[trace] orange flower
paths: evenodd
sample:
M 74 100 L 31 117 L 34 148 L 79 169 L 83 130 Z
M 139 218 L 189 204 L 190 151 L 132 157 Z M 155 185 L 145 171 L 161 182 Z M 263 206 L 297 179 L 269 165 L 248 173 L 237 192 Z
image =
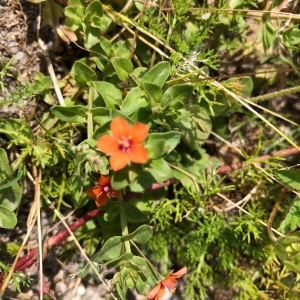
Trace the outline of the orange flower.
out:
M 107 175 L 101 175 L 101 176 L 98 181 L 98 185 L 86 191 L 86 194 L 90 197 L 96 197 L 96 198 L 95 202 L 98 207 L 103 206 L 107 203 L 109 198 L 115 198 L 120 194 L 121 190 L 113 190 L 110 184 L 110 177 Z
M 116 117 L 111 121 L 110 127 L 112 135 L 107 135 L 100 137 L 97 143 L 97 147 L 104 153 L 111 156 L 109 160 L 110 161 L 110 165 L 113 171 L 117 171 L 123 168 L 131 161 L 135 163 L 146 163 L 148 159 L 148 154 L 146 148 L 141 144 L 147 137 L 149 129 L 147 125 L 143 124 L 136 124 L 130 127 L 127 121 L 121 117 Z
M 177 282 L 176 278 L 180 278 L 181 277 L 187 272 L 187 268 L 185 267 L 175 273 L 171 273 L 163 280 L 149 292 L 146 296 L 147 298 L 152 299 L 158 300 L 162 298 L 164 296 L 165 292 L 165 287 L 169 292 L 173 293 L 176 289 L 175 286 L 177 283 Z

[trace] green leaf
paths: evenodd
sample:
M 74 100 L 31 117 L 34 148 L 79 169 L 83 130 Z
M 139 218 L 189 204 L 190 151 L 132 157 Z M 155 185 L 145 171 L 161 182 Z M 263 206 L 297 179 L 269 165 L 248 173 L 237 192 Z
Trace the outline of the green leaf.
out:
M 144 223 L 148 221 L 149 221 L 148 216 L 143 213 L 135 206 L 129 203 L 127 203 L 125 202 L 124 204 L 127 221 L 130 223 Z
M 141 225 L 140 227 L 135 230 L 132 234 L 130 234 L 131 239 L 136 243 L 141 244 L 146 244 L 150 238 L 151 238 L 153 234 L 152 229 L 150 226 L 146 225 Z
M 127 288 L 124 284 L 124 286 L 122 286 L 118 283 L 116 283 L 116 285 L 117 291 L 122 300 L 126 300 Z
M 242 4 L 243 4 L 244 0 L 229 0 L 229 8 L 232 9 L 233 9 Z
M 262 27 L 262 36 L 264 51 L 266 52 L 274 43 L 276 35 L 276 30 L 273 26 L 270 21 L 264 21 Z
M 183 103 L 187 102 L 190 98 L 193 92 L 194 88 L 194 86 L 187 84 L 183 84 L 181 85 L 176 85 L 171 87 L 167 89 L 163 96 L 161 100 L 161 105 L 164 106 L 171 105 L 172 102 L 181 101 L 179 102 Z
M 150 226 L 146 225 L 141 225 L 143 226 L 138 227 L 134 232 L 125 236 L 115 236 L 108 239 L 104 244 L 100 252 L 93 256 L 93 261 L 100 263 L 103 262 L 117 259 L 118 258 L 122 255 L 123 255 L 124 249 L 124 242 L 129 240 L 132 239 L 135 243 L 144 244 L 151 238 L 152 234 L 152 230 Z
M 124 114 L 129 116 L 130 115 L 137 111 L 140 108 L 148 106 L 148 102 L 146 98 L 144 96 L 142 90 L 138 87 L 136 87 L 129 92 L 125 98 L 121 108 L 121 110 Z
M 34 140 L 34 136 L 30 127 L 25 121 L 18 119 L 0 119 L 0 133 L 2 133 L 6 135 L 10 140 L 12 140 L 15 145 L 20 146 L 26 146 L 31 145 L 32 141 Z
M 151 187 L 152 184 L 156 182 L 156 181 L 152 174 L 148 171 L 144 170 L 145 171 L 140 172 L 134 182 L 131 183 L 130 186 L 131 191 L 136 192 L 141 192 L 145 190 L 150 187 Z
M 128 186 L 130 182 L 129 183 L 128 171 L 128 167 L 126 167 L 121 170 L 114 173 L 113 174 L 111 178 L 111 184 L 113 188 L 117 190 L 122 189 L 127 186 Z
M 51 298 L 47 293 L 43 293 L 43 300 L 54 300 L 54 298 Z
M 284 260 L 284 266 L 285 264 L 288 268 L 289 269 L 299 274 L 300 274 L 300 266 L 298 262 L 297 263 L 291 262 L 293 261 Z
M 176 146 L 180 143 L 181 135 L 182 137 L 181 133 L 174 131 L 169 131 L 171 132 L 159 133 L 150 133 L 148 136 L 146 146 L 147 149 L 150 149 L 154 146 L 150 146 L 153 144 L 155 145 L 156 141 L 164 140 L 164 148 L 162 153 L 161 156 L 165 156 L 169 154 L 172 150 L 174 150 Z
M 157 64 L 152 68 L 152 69 L 145 73 L 145 74 L 143 77 L 143 82 L 149 82 L 159 86 L 161 88 L 163 87 L 169 75 L 170 71 L 170 66 L 169 62 L 161 62 Z
M 119 212 L 120 212 L 118 207 L 116 206 L 112 206 L 114 207 L 111 207 L 107 210 L 105 212 L 103 217 L 105 221 L 112 221 L 118 216 Z
M 141 257 L 137 256 L 133 256 L 131 260 L 143 274 L 147 282 L 150 286 L 154 286 L 156 284 L 157 280 L 156 275 L 152 269 L 150 267 L 145 259 Z
M 101 35 L 99 42 L 100 45 L 103 50 L 107 55 L 109 57 L 113 56 L 112 45 L 109 40 L 105 38 L 102 36 Z
M 120 280 L 119 280 L 121 285 L 125 285 L 125 281 L 128 276 L 131 272 L 132 270 L 131 268 L 123 267 L 123 268 L 120 273 L 121 273 L 120 276 Z M 131 259 L 133 256 L 132 254 L 132 256 Z
M 70 73 L 71 75 L 80 86 L 84 86 L 91 82 L 96 80 L 97 78 L 96 74 L 89 66 L 84 63 L 80 61 L 76 61 L 73 66 Z
M 94 132 L 93 137 L 94 140 L 98 140 L 101 136 L 106 135 L 107 135 L 107 133 L 110 129 L 110 122 L 108 122 L 102 125 Z
M 121 81 L 125 81 L 128 79 L 129 73 L 131 73 L 133 69 L 133 65 L 131 61 L 129 59 L 121 57 L 113 57 L 111 60 L 111 62 L 115 70 L 118 77 Z
M 110 238 L 106 241 L 101 249 L 101 251 L 92 259 L 95 261 L 99 263 L 119 258 L 124 251 L 124 247 L 123 243 L 124 239 L 122 236 L 115 236 L 111 238 Z
M 292 206 L 287 214 L 285 218 L 278 229 L 280 231 L 285 234 L 294 230 L 298 227 L 300 227 L 300 220 L 299 216 L 300 212 L 300 197 L 296 197 L 296 198 Z
M 18 252 L 21 247 L 20 244 L 18 244 L 14 242 L 9 242 L 5 243 L 1 243 L 0 246 L 0 252 L 3 253 L 13 256 L 17 255 Z
M 153 105 L 156 103 L 154 102 L 160 103 L 162 98 L 162 90 L 160 86 L 150 82 L 145 81 L 144 84 L 144 88 L 147 95 L 152 102 L 151 104 Z
M 252 78 L 248 76 L 243 76 L 245 77 L 235 78 L 231 78 L 223 82 L 224 85 L 228 88 L 234 91 L 235 93 L 240 94 L 245 97 L 250 95 L 253 89 L 253 83 Z M 228 100 L 228 97 L 227 100 L 227 101 L 231 101 L 231 99 Z M 234 100 L 233 97 L 232 100 Z
M 10 187 L 19 180 L 24 173 L 24 170 L 23 165 L 19 167 L 18 173 L 16 177 L 10 181 L 4 184 L 1 184 L 1 180 L 0 182 L 0 190 L 6 189 L 6 188 Z M 0 155 L 0 162 L 1 160 L 1 153 Z M 0 150 L 4 150 L 2 149 L 0 149 Z M 1 167 L 0 170 L 2 169 Z M 0 178 L 1 179 L 1 175 Z
M 106 108 L 101 107 L 97 107 L 92 109 L 91 108 L 91 112 L 93 116 L 93 120 L 99 125 L 102 125 L 106 123 L 111 121 L 110 112 L 110 110 Z
M 128 289 L 132 289 L 135 285 L 134 281 L 133 281 L 132 277 L 127 277 L 125 281 L 125 284 Z
M 52 80 L 50 76 L 45 76 L 41 73 L 40 72 L 36 72 L 35 75 L 35 81 L 33 87 L 34 91 L 40 93 L 44 92 L 46 90 L 50 90 L 52 84 Z
M 56 117 L 65 122 L 85 123 L 87 116 L 87 108 L 84 108 L 86 107 L 79 105 L 75 105 L 77 106 L 67 107 L 59 106 L 55 106 L 51 108 L 51 111 Z
M 300 173 L 298 170 L 292 169 L 288 169 L 290 170 L 276 170 L 272 173 L 275 177 L 276 178 L 289 187 L 295 190 L 300 191 Z
M 100 2 L 96 0 L 91 2 L 90 2 L 86 8 L 84 16 L 85 20 L 86 21 L 93 22 L 94 19 L 97 19 L 103 16 L 103 10 L 101 2 Z
M 165 140 L 161 139 L 156 139 L 149 142 L 147 141 L 146 147 L 148 154 L 148 160 L 157 159 L 163 156 L 165 148 Z
M 71 0 L 68 2 L 68 6 L 65 8 L 64 13 L 67 16 L 66 21 L 66 25 L 74 31 L 78 29 L 81 25 L 83 20 L 81 19 L 83 18 L 86 5 L 84 1 L 82 0 Z
M 5 228 L 14 228 L 17 223 L 17 219 L 15 214 L 10 210 L 6 207 L 2 205 L 0 205 L 0 227 Z
M 290 245 L 294 243 L 299 243 L 300 241 L 300 232 L 298 231 L 296 232 L 295 232 L 288 236 L 280 237 L 278 239 L 277 244 L 280 244 L 286 247 L 286 246 Z
M 99 42 L 99 36 L 101 33 L 100 29 L 95 27 L 87 26 L 84 30 L 85 39 L 84 42 L 84 46 L 89 49 L 90 49 L 94 46 Z
M 187 143 L 190 148 L 196 150 L 198 149 L 199 145 L 205 142 L 209 136 L 212 128 L 211 122 L 209 117 L 207 114 L 205 109 L 196 105 L 189 105 L 185 107 L 192 113 L 192 128 L 186 128 L 182 133 L 183 140 Z
M 109 265 L 111 268 L 115 268 L 119 266 L 124 265 L 125 262 L 132 258 L 133 254 L 131 253 L 125 253 L 118 258 L 114 260 L 111 260 L 106 263 L 105 264 L 105 265 Z
M 144 293 L 145 295 L 146 286 L 147 288 L 147 283 L 143 281 L 139 276 L 136 281 L 136 282 L 135 286 L 138 293 L 139 294 L 143 295 Z M 155 285 L 156 280 L 154 283 Z
M 154 177 L 157 182 L 162 183 L 167 180 L 173 177 L 174 176 L 174 172 L 173 171 L 168 164 L 163 158 L 159 158 L 161 159 L 153 160 L 151 163 L 149 168 L 146 168 L 147 171 Z
M 14 211 L 15 209 L 19 207 L 22 196 L 22 190 L 18 183 L 14 182 L 7 187 L 3 189 L 2 190 L 0 194 L 0 204 L 7 209 L 11 210 L 9 211 Z M 6 153 L 4 149 L 0 148 L 0 185 L 2 186 L 7 183 L 7 182 L 12 180 L 13 176 Z
M 95 87 L 98 93 L 100 94 L 104 101 L 108 109 L 113 108 L 117 105 L 120 105 L 122 102 L 122 92 L 118 89 L 112 84 L 107 82 L 101 81 L 96 81 L 92 83 Z

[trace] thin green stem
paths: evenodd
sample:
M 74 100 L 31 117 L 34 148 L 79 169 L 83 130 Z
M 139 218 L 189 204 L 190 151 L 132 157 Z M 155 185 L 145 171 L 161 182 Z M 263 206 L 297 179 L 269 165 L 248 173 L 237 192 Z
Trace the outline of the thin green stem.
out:
M 23 162 L 23 160 L 24 162 L 26 158 L 29 154 L 31 150 L 31 148 L 28 148 L 24 149 L 14 162 L 11 165 L 11 167 L 14 173 Z
M 125 236 L 129 234 L 126 217 L 125 211 L 124 207 L 123 196 L 121 193 L 118 197 L 118 201 L 120 205 L 119 204 L 120 210 L 120 218 L 121 222 L 122 236 Z M 124 244 L 125 244 L 125 249 L 126 253 L 131 253 L 131 250 L 130 243 L 127 239 Z
M 294 87 L 282 90 L 277 92 L 269 93 L 268 94 L 256 97 L 254 97 L 247 100 L 250 100 L 252 102 L 257 102 L 266 100 L 290 94 L 295 93 L 300 91 L 300 86 L 295 86 L 297 87 Z
M 62 202 L 63 202 L 63 197 L 65 192 L 66 180 L 67 179 L 66 176 L 66 165 L 64 165 L 63 168 L 62 177 L 62 181 L 60 187 L 59 197 L 57 203 L 57 211 L 60 211 Z M 56 214 L 54 214 L 53 219 L 54 222 L 56 219 Z
M 88 102 L 88 107 L 87 124 L 87 129 L 88 139 L 91 139 L 93 135 L 93 120 L 91 110 L 93 108 L 94 92 L 94 87 L 92 86 L 89 87 Z
M 130 241 L 131 243 L 136 249 L 139 253 L 145 260 L 156 275 L 159 280 L 161 279 L 161 280 L 165 278 L 157 271 L 157 270 L 153 265 L 147 258 L 134 242 L 131 239 Z

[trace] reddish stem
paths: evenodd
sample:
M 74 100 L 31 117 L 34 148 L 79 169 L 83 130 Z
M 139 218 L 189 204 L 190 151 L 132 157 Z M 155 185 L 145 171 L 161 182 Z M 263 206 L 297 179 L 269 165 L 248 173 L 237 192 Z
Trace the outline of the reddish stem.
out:
M 34 263 L 37 258 L 38 254 L 38 247 L 32 249 L 29 253 L 22 256 L 18 261 L 15 267 L 14 271 L 21 271 L 28 267 L 33 263 Z M 101 210 L 97 209 L 95 209 L 84 216 L 69 226 L 69 227 L 72 232 L 74 231 L 79 227 L 83 225 L 88 221 L 94 218 L 102 212 Z M 58 244 L 65 240 L 65 239 L 68 235 L 68 233 L 67 229 L 65 229 L 50 237 L 46 243 L 48 251 L 53 245 L 54 245 Z M 1 272 L 0 277 L 0 283 L 1 281 L 2 282 L 5 274 Z

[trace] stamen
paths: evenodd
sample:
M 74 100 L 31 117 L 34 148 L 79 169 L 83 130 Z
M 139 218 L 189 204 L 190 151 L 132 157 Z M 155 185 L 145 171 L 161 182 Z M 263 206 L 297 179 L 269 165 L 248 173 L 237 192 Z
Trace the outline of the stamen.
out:
M 133 137 L 131 134 L 130 136 L 126 137 L 122 136 L 121 139 L 118 140 L 119 148 L 121 151 L 128 152 L 130 150 L 131 142 L 131 141 Z
M 171 284 L 167 285 L 166 287 L 169 291 L 170 293 L 174 293 L 176 290 L 176 288 Z

